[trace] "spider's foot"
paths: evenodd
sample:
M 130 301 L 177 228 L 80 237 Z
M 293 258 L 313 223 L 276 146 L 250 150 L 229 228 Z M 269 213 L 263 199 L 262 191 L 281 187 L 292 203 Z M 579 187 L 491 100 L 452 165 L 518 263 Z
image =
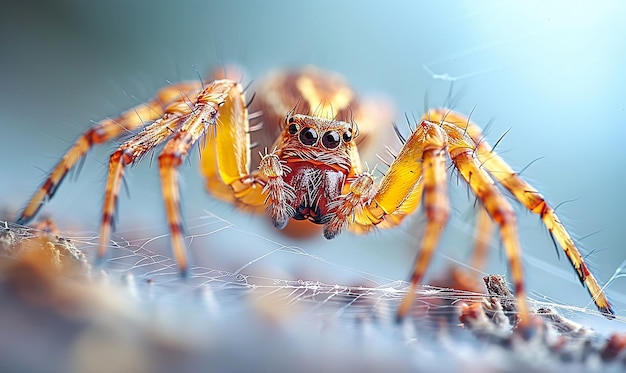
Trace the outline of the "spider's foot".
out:
M 283 202 L 279 200 L 279 202 L 275 203 L 269 203 L 266 208 L 267 213 L 276 229 L 280 230 L 284 229 L 287 225 L 289 221 L 294 215 L 294 210 L 288 204 Z
M 328 224 L 324 226 L 323 233 L 324 237 L 329 240 L 334 238 L 339 234 L 341 230 L 340 229 L 336 229 L 333 225 L 329 224 Z
M 608 305 L 605 307 L 600 307 L 599 310 L 604 317 L 610 320 L 612 320 L 616 317 L 614 312 L 610 305 L 606 304 Z
M 272 222 L 275 228 L 279 230 L 280 230 L 284 229 L 287 225 L 289 221 L 290 217 L 286 216 L 278 216 L 272 218 Z
M 521 322 L 516 325 L 513 331 L 515 335 L 519 336 L 522 340 L 528 341 L 539 336 L 544 335 L 546 327 L 541 318 L 537 317 L 531 317 L 530 321 L 525 323 Z
M 415 297 L 416 286 L 412 282 L 407 293 L 403 299 L 396 312 L 395 319 L 395 323 L 398 325 L 402 324 L 414 303 Z
M 29 223 L 32 219 L 32 217 L 30 217 L 20 216 L 15 222 L 16 224 L 21 225 L 25 225 Z
M 395 316 L 394 321 L 396 325 L 400 325 L 404 322 L 405 318 L 405 315 L 398 312 Z
M 186 266 L 184 267 L 179 267 L 179 276 L 184 280 L 188 279 L 190 274 L 189 268 Z
M 103 267 L 108 258 L 107 257 L 106 255 L 97 255 L 94 261 L 94 263 L 95 267 L 99 268 L 99 269 Z

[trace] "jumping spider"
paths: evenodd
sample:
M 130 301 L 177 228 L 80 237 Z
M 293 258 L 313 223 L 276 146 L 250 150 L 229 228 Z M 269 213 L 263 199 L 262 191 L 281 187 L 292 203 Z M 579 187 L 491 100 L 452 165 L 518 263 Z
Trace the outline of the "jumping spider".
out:
M 450 159 L 490 217 L 498 226 L 510 267 L 522 323 L 528 323 L 529 313 L 525 292 L 520 247 L 514 210 L 496 186 L 496 181 L 509 191 L 528 210 L 540 215 L 542 221 L 563 250 L 600 311 L 609 318 L 614 314 L 602 289 L 587 267 L 577 247 L 555 213 L 539 192 L 525 181 L 495 153 L 483 136 L 480 128 L 465 116 L 445 108 L 429 109 L 406 138 L 395 130 L 403 145 L 379 183 L 361 164 L 356 142 L 359 138 L 359 122 L 368 120 L 350 87 L 335 75 L 312 67 L 300 70 L 276 73 L 257 89 L 261 110 L 249 114 L 243 86 L 237 81 L 230 79 L 184 82 L 167 86 L 159 91 L 154 99 L 131 109 L 116 118 L 102 120 L 83 133 L 57 164 L 27 205 L 17 222 L 24 224 L 31 220 L 46 200 L 52 196 L 67 173 L 95 145 L 112 141 L 131 131 L 139 131 L 111 153 L 103 207 L 98 255 L 104 257 L 111 234 L 116 203 L 125 168 L 140 160 L 147 152 L 162 146 L 158 161 L 162 192 L 174 256 L 183 274 L 189 267 L 179 205 L 178 168 L 194 145 L 202 144 L 201 169 L 206 179 L 207 189 L 216 197 L 257 212 L 264 209 L 276 228 L 283 229 L 291 219 L 307 220 L 323 226 L 324 237 L 331 239 L 347 229 L 366 233 L 376 227 L 395 227 L 422 202 L 426 216 L 426 225 L 410 281 L 411 286 L 397 313 L 398 321 L 406 315 L 440 237 L 441 227 L 448 221 L 449 205 L 447 194 L 446 159 Z M 262 154 L 257 168 L 251 168 L 250 118 L 263 114 L 265 126 L 280 126 L 280 133 L 271 147 Z

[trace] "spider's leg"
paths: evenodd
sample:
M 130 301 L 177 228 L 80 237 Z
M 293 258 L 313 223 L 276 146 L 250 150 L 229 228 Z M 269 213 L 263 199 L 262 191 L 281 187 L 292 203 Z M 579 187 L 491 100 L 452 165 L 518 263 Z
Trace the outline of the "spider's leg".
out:
M 614 313 L 604 291 L 586 265 L 582 256 L 571 237 L 559 219 L 554 210 L 537 190 L 521 178 L 491 147 L 484 139 L 479 127 L 460 114 L 456 113 L 449 113 L 446 117 L 446 121 L 454 121 L 456 125 L 462 128 L 467 128 L 467 132 L 477 144 L 476 155 L 484 168 L 503 186 L 513 194 L 529 211 L 538 214 L 550 233 L 562 248 L 578 275 L 580 280 L 586 287 L 597 307 L 606 317 L 611 318 Z
M 559 219 L 554 210 L 537 190 L 525 181 L 493 151 L 486 152 L 489 147 L 485 142 L 479 147 L 477 156 L 486 169 L 493 175 L 495 179 L 514 195 L 528 210 L 539 215 L 544 224 L 551 234 L 559 244 L 577 273 L 581 282 L 585 284 L 588 292 L 592 298 L 596 306 L 606 317 L 611 318 L 614 313 L 608 300 L 602 288 L 587 266 L 581 254 L 573 240 Z
M 125 112 L 117 118 L 108 118 L 97 123 L 82 134 L 63 156 L 61 160 L 56 164 L 43 183 L 31 198 L 17 220 L 18 224 L 26 224 L 32 219 L 43 205 L 45 201 L 53 196 L 59 185 L 67 174 L 86 154 L 94 145 L 105 143 L 143 126 L 146 122 L 150 122 L 162 116 L 164 105 L 174 100 L 179 100 L 181 96 L 186 95 L 197 89 L 198 83 L 183 83 L 163 88 L 158 94 L 156 98 L 144 104 L 139 105 Z
M 336 201 L 339 205 L 343 204 L 343 212 L 338 211 L 347 221 L 350 230 L 359 233 L 365 233 L 371 231 L 374 227 L 387 228 L 399 225 L 405 217 L 414 212 L 420 204 L 423 192 L 422 173 L 422 152 L 425 139 L 425 126 L 419 125 L 412 133 L 405 142 L 399 153 L 394 155 L 394 160 L 385 174 L 378 187 L 372 186 L 370 191 L 362 185 L 357 185 L 362 182 L 369 184 L 368 178 L 373 177 L 367 173 L 361 173 L 358 154 L 351 155 L 353 166 L 356 165 L 353 174 L 360 175 L 351 183 L 357 183 L 356 189 L 351 191 L 353 197 L 360 196 L 352 201 L 346 201 L 351 192 L 342 197 L 344 201 Z M 328 234 L 335 230 L 335 236 L 346 223 L 339 220 L 331 221 L 326 229 Z
M 489 215 L 482 206 L 478 206 L 478 210 L 476 218 L 475 242 L 474 249 L 470 263 L 471 263 L 471 267 L 479 270 L 483 269 L 487 260 L 487 256 L 490 242 L 491 242 L 493 233 L 495 226 Z
M 202 174 L 206 177 L 206 187 L 215 197 L 235 204 L 242 208 L 247 208 L 261 212 L 266 197 L 263 192 L 267 176 L 262 173 L 250 173 L 251 152 L 250 147 L 250 130 L 243 88 L 238 84 L 229 88 L 227 98 L 219 109 L 219 118 L 215 126 L 207 130 L 205 143 L 200 164 Z
M 561 247 L 572 265 L 578 274 L 580 281 L 584 284 L 597 307 L 605 316 L 611 318 L 614 313 L 604 291 L 586 265 L 582 256 L 571 237 L 559 219 L 554 210 L 537 190 L 521 178 L 498 156 L 493 152 L 486 155 L 477 154 L 485 168 L 530 211 L 540 215 L 541 219 L 551 234 Z
M 462 176 L 476 195 L 481 201 L 485 209 L 491 217 L 499 226 L 501 238 L 508 259 L 515 290 L 522 325 L 528 325 L 530 315 L 525 293 L 521 255 L 521 248 L 519 242 L 515 212 L 509 202 L 498 190 L 492 178 L 481 167 L 480 163 L 474 156 L 474 149 L 456 149 L 451 151 L 451 158 Z
M 190 113 L 165 145 L 158 159 L 166 214 L 171 234 L 171 241 L 173 253 L 182 274 L 187 274 L 188 264 L 179 199 L 178 168 L 182 163 L 192 147 L 204 136 L 208 136 L 207 147 L 203 153 L 203 157 L 209 157 L 221 167 L 217 167 L 224 181 L 228 180 L 230 185 L 236 181 L 228 179 L 229 175 L 237 174 L 241 169 L 241 174 L 248 175 L 247 165 L 249 161 L 236 156 L 237 151 L 249 152 L 248 146 L 243 146 L 244 150 L 237 146 L 242 140 L 229 138 L 238 135 L 242 132 L 246 134 L 247 120 L 247 112 L 245 106 L 245 100 L 241 86 L 236 82 L 228 80 L 218 80 L 208 85 L 199 95 Z M 214 149 L 215 153 L 211 154 Z
M 106 253 L 108 241 L 112 230 L 119 191 L 124 173 L 126 167 L 138 161 L 149 151 L 154 149 L 160 144 L 170 137 L 175 132 L 184 116 L 190 114 L 192 108 L 187 102 L 179 101 L 167 107 L 162 118 L 158 119 L 153 123 L 145 127 L 135 136 L 131 138 L 121 145 L 115 152 L 111 154 L 109 162 L 109 169 L 105 192 L 98 250 L 98 257 L 103 258 Z
M 423 277 L 440 237 L 442 229 L 447 221 L 449 213 L 449 205 L 447 194 L 445 157 L 448 136 L 438 124 L 426 121 L 422 121 L 408 138 L 381 181 L 376 193 L 360 205 L 356 203 L 352 211 L 340 211 L 349 204 L 350 200 L 344 197 L 337 209 L 343 217 L 353 212 L 354 218 L 349 223 L 361 230 L 377 225 L 398 225 L 402 218 L 414 211 L 420 203 L 420 198 L 423 193 L 427 219 L 427 223 L 411 277 L 410 289 L 397 312 L 397 321 L 402 321 L 413 302 L 416 287 Z M 358 186 L 354 189 L 364 195 L 368 195 L 368 177 L 357 177 L 356 182 L 361 182 L 365 187 Z M 338 224 L 331 220 L 326 231 Z M 355 198 L 359 193 L 353 193 Z
M 416 287 L 421 281 L 427 269 L 449 216 L 449 202 L 447 194 L 446 165 L 446 152 L 447 134 L 437 125 L 429 124 L 424 141 L 422 164 L 423 164 L 423 183 L 424 207 L 426 218 L 426 225 L 410 279 L 410 288 L 397 311 L 396 320 L 401 321 L 406 315 L 414 301 Z

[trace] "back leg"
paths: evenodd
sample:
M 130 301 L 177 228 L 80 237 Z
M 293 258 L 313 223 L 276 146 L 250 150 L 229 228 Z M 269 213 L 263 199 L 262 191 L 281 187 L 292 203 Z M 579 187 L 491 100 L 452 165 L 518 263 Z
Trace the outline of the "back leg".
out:
M 437 121 L 444 120 L 465 131 L 474 141 L 476 145 L 475 155 L 481 163 L 481 167 L 488 171 L 498 182 L 514 195 L 516 199 L 530 211 L 539 215 L 552 236 L 559 244 L 577 273 L 581 282 L 585 285 L 597 308 L 608 318 L 612 318 L 614 313 L 608 300 L 601 286 L 587 267 L 581 254 L 571 237 L 559 219 L 554 210 L 537 190 L 521 178 L 493 149 L 484 138 L 480 127 L 473 123 L 464 115 L 444 109 L 435 109 L 425 115 Z
M 98 257 L 103 258 L 106 253 L 108 240 L 112 232 L 119 191 L 126 167 L 138 161 L 150 151 L 157 147 L 176 132 L 181 122 L 191 113 L 194 103 L 183 101 L 178 101 L 166 108 L 163 116 L 144 128 L 135 136 L 126 141 L 110 156 L 109 167 L 103 206 L 98 251 Z
M 236 188 L 243 194 L 252 187 L 250 183 L 248 121 L 244 94 L 241 85 L 236 82 L 228 80 L 218 80 L 207 86 L 197 97 L 190 112 L 165 144 L 158 159 L 165 210 L 171 235 L 171 244 L 174 256 L 183 277 L 187 274 L 189 267 L 180 206 L 180 195 L 178 179 L 178 169 L 191 150 L 202 138 L 206 138 L 205 148 L 202 153 L 204 163 L 208 163 L 209 171 L 219 173 L 221 181 L 232 187 L 232 192 L 236 194 Z
M 455 165 L 476 196 L 481 200 L 485 209 L 491 217 L 498 225 L 500 229 L 500 235 L 508 258 L 520 315 L 520 324 L 528 327 L 530 320 L 530 314 L 526 298 L 524 286 L 521 254 L 515 212 L 504 196 L 498 190 L 494 182 L 484 170 L 480 168 L 478 161 L 474 158 L 472 149 L 456 149 L 451 151 L 450 156 Z
M 427 269 L 449 216 L 449 202 L 447 194 L 446 157 L 447 136 L 441 128 L 430 123 L 424 128 L 428 128 L 424 136 L 424 144 L 422 160 L 424 208 L 426 219 L 426 224 L 410 280 L 410 288 L 396 313 L 396 321 L 400 322 L 405 316 L 413 303 L 417 286 L 421 281 Z M 425 126 L 423 121 L 421 126 Z
M 125 112 L 117 118 L 107 118 L 97 123 L 82 134 L 66 152 L 49 174 L 47 178 L 31 198 L 17 220 L 17 224 L 28 224 L 48 199 L 52 197 L 67 174 L 86 154 L 93 146 L 108 142 L 159 118 L 164 114 L 164 108 L 172 102 L 188 96 L 195 96 L 201 87 L 201 82 L 185 82 L 175 85 L 171 85 L 160 90 L 155 98 L 148 102 L 137 106 Z
M 495 226 L 489 215 L 482 206 L 479 206 L 476 218 L 475 243 L 473 253 L 470 262 L 472 268 L 479 270 L 484 269 L 487 261 L 487 257 Z

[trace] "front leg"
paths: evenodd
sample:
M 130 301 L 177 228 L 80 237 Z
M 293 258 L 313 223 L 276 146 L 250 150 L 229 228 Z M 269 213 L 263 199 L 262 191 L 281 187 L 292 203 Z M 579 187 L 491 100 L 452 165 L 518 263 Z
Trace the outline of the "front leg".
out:
M 410 280 L 410 288 L 397 313 L 397 321 L 401 321 L 407 313 L 414 300 L 416 287 L 420 282 L 429 264 L 449 215 L 449 204 L 447 195 L 446 160 L 448 137 L 443 128 L 437 123 L 422 121 L 410 136 L 382 180 L 378 191 L 374 192 L 374 184 L 370 175 L 364 174 L 360 175 L 351 186 L 350 192 L 342 197 L 333 218 L 325 227 L 325 233 L 338 233 L 350 216 L 357 225 L 376 225 L 385 221 L 391 224 L 396 224 L 405 216 L 416 209 L 420 201 L 420 197 L 424 194 L 424 208 L 427 220 L 424 235 L 421 241 Z
M 178 181 L 178 169 L 194 146 L 203 138 L 207 139 L 205 147 L 216 152 L 213 154 L 206 154 L 206 149 L 203 155 L 212 156 L 211 160 L 225 181 L 230 181 L 229 185 L 248 174 L 248 165 L 249 161 L 246 138 L 241 139 L 241 133 L 245 134 L 248 127 L 246 106 L 242 88 L 237 82 L 226 80 L 220 80 L 210 84 L 199 94 L 189 113 L 167 141 L 158 159 L 162 188 L 163 197 L 168 224 L 170 228 L 172 249 L 182 275 L 186 274 L 188 269 L 188 263 L 182 217 L 180 211 L 180 195 Z M 238 153 L 236 148 L 234 157 L 232 145 L 240 144 Z M 227 149 L 229 144 L 231 148 Z
M 375 226 L 385 228 L 397 225 L 418 207 L 423 192 L 422 173 L 422 161 L 425 143 L 434 142 L 433 137 L 438 138 L 440 132 L 432 122 L 422 122 L 405 142 L 402 148 L 377 188 L 372 177 L 369 173 L 361 173 L 350 184 L 350 191 L 332 203 L 329 209 L 334 210 L 332 218 L 324 227 L 324 234 L 326 238 L 334 238 L 347 224 L 351 230 L 359 232 L 367 232 Z
M 410 280 L 410 287 L 396 314 L 396 321 L 401 321 L 408 312 L 414 300 L 416 287 L 421 281 L 427 269 L 433 254 L 439 242 L 441 234 L 448 220 L 450 207 L 447 192 L 446 164 L 447 136 L 443 129 L 436 124 L 428 123 L 426 133 L 422 159 L 423 175 L 424 209 L 426 217 L 426 223 L 423 235 L 414 264 Z M 424 126 L 426 121 L 419 125 Z

